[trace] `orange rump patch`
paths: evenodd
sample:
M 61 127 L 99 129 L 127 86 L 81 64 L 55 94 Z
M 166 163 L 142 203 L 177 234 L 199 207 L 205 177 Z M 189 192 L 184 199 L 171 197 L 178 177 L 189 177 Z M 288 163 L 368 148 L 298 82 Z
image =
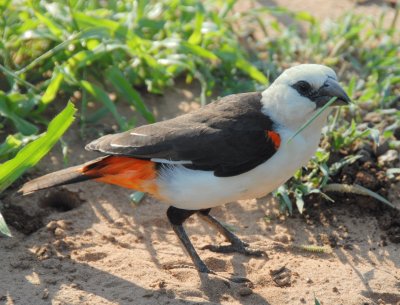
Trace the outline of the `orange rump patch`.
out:
M 94 180 L 106 183 L 113 184 L 123 187 L 149 193 L 156 196 L 158 195 L 158 188 L 156 182 L 157 173 L 156 170 L 155 163 L 150 161 L 120 156 L 109 156 L 95 163 L 85 167 L 82 170 L 83 174 L 97 178 Z
M 281 143 L 281 139 L 279 134 L 273 131 L 266 131 L 267 137 L 272 140 L 272 141 L 274 144 L 275 149 L 277 149 L 279 148 Z

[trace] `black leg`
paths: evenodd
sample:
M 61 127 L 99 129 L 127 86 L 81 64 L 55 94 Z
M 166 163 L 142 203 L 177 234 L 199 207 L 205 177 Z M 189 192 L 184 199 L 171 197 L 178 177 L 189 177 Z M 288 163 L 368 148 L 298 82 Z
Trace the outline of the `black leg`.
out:
M 170 206 L 167 211 L 167 215 L 170 222 L 174 231 L 180 240 L 186 250 L 190 256 L 196 268 L 199 272 L 206 273 L 212 273 L 201 259 L 190 241 L 183 227 L 183 222 L 193 214 L 197 212 L 195 211 L 180 209 Z
M 234 234 L 230 231 L 222 224 L 215 218 L 209 214 L 211 209 L 205 209 L 207 210 L 202 210 L 197 214 L 206 221 L 217 229 L 231 244 L 231 245 L 222 246 L 208 245 L 202 249 L 208 249 L 213 252 L 226 253 L 236 252 L 251 256 L 261 256 L 266 253 L 262 251 L 249 248 L 249 245 L 241 240 Z
M 205 214 L 205 210 L 200 211 L 196 211 L 180 209 L 170 206 L 167 211 L 167 215 L 170 222 L 174 231 L 177 235 L 186 250 L 190 256 L 196 268 L 199 272 L 208 274 L 212 274 L 221 278 L 225 281 L 228 280 L 232 282 L 239 283 L 245 283 L 250 281 L 246 278 L 240 277 L 235 277 L 237 276 L 227 278 L 223 276 L 218 275 L 214 272 L 209 269 L 201 259 L 194 248 L 187 235 L 183 227 L 183 222 L 192 215 L 197 212 Z M 230 232 L 224 229 L 242 243 L 237 237 Z M 219 225 L 219 226 L 223 227 L 219 222 L 215 220 Z M 212 216 L 206 216 L 207 218 Z

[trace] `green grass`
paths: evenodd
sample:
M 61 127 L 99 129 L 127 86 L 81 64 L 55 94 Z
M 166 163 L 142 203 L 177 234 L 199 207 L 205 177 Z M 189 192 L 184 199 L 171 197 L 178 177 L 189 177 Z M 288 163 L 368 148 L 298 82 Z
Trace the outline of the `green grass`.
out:
M 12 159 L 0 164 L 0 193 L 4 190 L 23 174 L 27 169 L 36 165 L 51 149 L 57 142 L 69 127 L 73 121 L 76 110 L 72 103 L 68 103 L 64 110 L 61 112 L 49 123 L 47 131 L 42 135 L 22 148 L 13 159 Z M 11 234 L 0 212 L 0 232 L 11 237 Z
M 60 1 L 0 1 L 0 163 L 13 158 L 18 152 L 47 128 L 50 118 L 79 90 L 80 96 L 72 98 L 78 110 L 77 117 L 82 131 L 107 115 L 112 116 L 121 131 L 134 126 L 133 114 L 137 113 L 151 123 L 155 120 L 141 96 L 141 92 L 160 94 L 178 78 L 199 83 L 201 88 L 200 102 L 204 104 L 212 92 L 221 95 L 246 91 L 261 90 L 277 77 L 282 70 L 296 63 L 322 63 L 336 70 L 349 95 L 355 102 L 350 108 L 334 114 L 325 133 L 321 149 L 307 168 L 299 171 L 289 183 L 278 191 L 282 208 L 292 210 L 291 201 L 295 201 L 301 211 L 304 207 L 304 197 L 315 192 L 324 196 L 322 188 L 329 183 L 331 175 L 342 167 L 356 160 L 351 156 L 328 166 L 328 161 L 332 153 L 345 150 L 360 141 L 376 141 L 379 133 L 393 147 L 400 147 L 392 133 L 399 124 L 400 112 L 394 109 L 394 99 L 400 95 L 399 33 L 395 30 L 397 19 L 384 23 L 385 15 L 375 18 L 349 13 L 330 23 L 320 23 L 308 12 L 293 13 L 283 8 L 253 8 L 240 13 L 232 10 L 236 1 L 165 0 L 159 1 L 84 1 L 78 0 Z M 366 111 L 383 111 L 392 124 L 379 130 L 373 126 L 364 130 L 361 124 Z M 292 25 L 287 25 L 276 18 L 282 15 L 292 17 Z M 129 105 L 132 113 L 119 113 L 119 104 Z M 88 104 L 96 105 L 94 113 L 89 113 Z M 117 99 L 110 97 L 111 92 Z

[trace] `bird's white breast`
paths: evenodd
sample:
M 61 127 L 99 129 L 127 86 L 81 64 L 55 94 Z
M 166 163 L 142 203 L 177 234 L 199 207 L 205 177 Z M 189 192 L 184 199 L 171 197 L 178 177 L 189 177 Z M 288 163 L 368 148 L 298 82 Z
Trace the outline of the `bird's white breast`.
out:
M 285 128 L 278 131 L 281 137 L 281 145 L 277 152 L 269 159 L 266 162 L 247 172 L 233 177 L 217 177 L 210 171 L 192 170 L 180 165 L 167 165 L 160 171 L 160 175 L 158 179 L 159 192 L 162 198 L 170 204 L 178 208 L 193 210 L 210 208 L 230 202 L 245 199 L 259 198 L 273 191 L 291 177 L 297 169 L 306 164 L 309 159 L 311 158 L 318 146 L 321 130 L 321 126 L 313 126 L 311 125 L 305 131 L 298 135 L 288 143 L 288 139 L 296 132 Z

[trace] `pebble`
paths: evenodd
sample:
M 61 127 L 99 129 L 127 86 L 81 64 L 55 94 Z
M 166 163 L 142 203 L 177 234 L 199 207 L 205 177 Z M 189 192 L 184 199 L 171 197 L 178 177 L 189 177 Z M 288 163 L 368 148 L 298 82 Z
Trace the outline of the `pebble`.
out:
M 270 272 L 271 275 L 275 275 L 280 273 L 284 271 L 285 270 L 285 266 L 282 266 L 282 267 L 275 269 L 271 269 Z
M 71 222 L 64 220 L 59 220 L 56 222 L 58 227 L 64 230 L 68 230 L 70 228 Z
M 49 293 L 48 289 L 46 288 L 45 288 L 42 295 L 42 299 L 44 300 L 48 299 Z
M 290 286 L 291 284 L 291 276 L 292 272 L 284 266 L 277 269 L 271 269 L 270 272 L 272 278 L 275 283 L 278 287 Z
M 46 226 L 46 227 L 49 231 L 53 231 L 54 233 L 54 231 L 57 227 L 57 222 L 55 221 L 50 221 Z
M 290 243 L 289 242 L 289 238 L 288 236 L 283 234 L 280 234 L 274 237 L 274 239 L 275 241 L 280 242 L 286 244 Z
M 253 290 L 251 288 L 247 287 L 243 287 L 239 288 L 238 292 L 240 296 L 247 296 L 252 294 L 253 292 Z
M 399 154 L 397 150 L 391 149 L 382 155 L 378 157 L 378 163 L 382 165 L 390 165 L 399 160 Z
M 65 236 L 65 234 L 64 230 L 58 227 L 57 227 L 54 232 L 55 236 L 59 238 L 61 238 Z
M 61 265 L 59 260 L 54 258 L 48 258 L 50 259 L 43 260 L 42 263 L 42 267 L 48 269 L 55 269 L 60 267 L 60 265 Z
M 80 284 L 76 283 L 72 283 L 70 287 L 74 289 L 82 290 L 82 286 Z

